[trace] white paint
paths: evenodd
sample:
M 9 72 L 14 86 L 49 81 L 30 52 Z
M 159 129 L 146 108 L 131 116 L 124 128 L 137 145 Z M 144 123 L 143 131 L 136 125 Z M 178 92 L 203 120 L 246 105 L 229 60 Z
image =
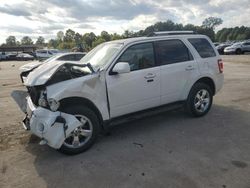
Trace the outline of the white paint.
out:
M 47 95 L 47 99 L 52 98 L 58 101 L 72 97 L 79 97 L 87 99 L 91 101 L 101 113 L 103 120 L 109 120 L 112 118 L 128 114 L 134 112 L 147 109 L 165 104 L 182 100 L 186 100 L 192 86 L 199 78 L 206 77 L 210 77 L 215 83 L 217 92 L 221 89 L 223 82 L 223 74 L 219 73 L 217 61 L 220 57 L 216 51 L 216 57 L 202 59 L 186 38 L 194 37 L 208 38 L 202 35 L 179 35 L 177 36 L 167 36 L 155 37 L 137 38 L 118 41 L 124 44 L 115 57 L 110 58 L 110 63 L 103 68 L 103 70 L 89 75 L 57 83 L 46 87 Z M 152 42 L 158 40 L 166 40 L 169 39 L 180 39 L 187 45 L 195 60 L 189 61 L 132 71 L 121 71 L 121 74 L 113 75 L 109 74 L 112 70 L 115 64 L 124 51 L 132 45 L 147 42 Z M 35 108 L 28 96 L 28 105 L 30 110 L 31 126 L 31 131 L 35 134 L 46 139 L 51 147 L 59 148 L 65 138 L 63 132 L 62 125 L 58 124 L 51 126 L 60 112 L 53 112 L 41 107 Z M 42 85 L 49 79 L 64 62 L 57 62 L 46 65 L 42 65 L 30 74 L 25 84 L 29 86 Z M 67 134 L 79 125 L 79 121 L 72 115 L 60 113 L 66 119 L 68 127 Z M 42 135 L 38 127 L 41 122 L 46 126 Z

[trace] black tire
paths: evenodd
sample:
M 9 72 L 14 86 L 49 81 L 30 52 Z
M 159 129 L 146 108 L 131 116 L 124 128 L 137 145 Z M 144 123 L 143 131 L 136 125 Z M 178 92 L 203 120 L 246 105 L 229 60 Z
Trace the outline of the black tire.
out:
M 242 55 L 242 50 L 241 49 L 237 49 L 236 52 L 236 54 L 240 55 L 241 53 Z
M 204 83 L 199 83 L 199 82 L 194 85 L 193 86 L 191 89 L 185 104 L 185 108 L 189 115 L 193 116 L 194 117 L 200 117 L 206 115 L 209 111 L 212 105 L 213 99 L 213 94 L 211 89 L 208 85 Z M 194 104 L 198 104 L 199 101 L 201 104 L 205 101 L 201 101 L 201 103 L 197 98 L 198 93 L 203 91 L 207 91 L 206 100 L 209 99 L 209 103 L 208 104 L 204 110 L 205 111 L 202 111 L 196 108 L 199 108 Z M 202 100 L 201 98 L 200 100 Z M 205 100 L 204 98 L 203 100 Z M 205 105 L 204 106 L 205 108 Z
M 96 114 L 90 109 L 86 107 L 80 106 L 72 106 L 64 110 L 65 113 L 68 113 L 74 115 L 82 115 L 89 119 L 90 120 L 92 125 L 92 133 L 89 139 L 83 145 L 76 148 L 70 147 L 67 145 L 66 140 L 70 138 L 66 138 L 65 141 L 59 150 L 61 152 L 68 155 L 75 155 L 83 152 L 89 149 L 95 142 L 100 132 L 101 128 L 99 120 Z

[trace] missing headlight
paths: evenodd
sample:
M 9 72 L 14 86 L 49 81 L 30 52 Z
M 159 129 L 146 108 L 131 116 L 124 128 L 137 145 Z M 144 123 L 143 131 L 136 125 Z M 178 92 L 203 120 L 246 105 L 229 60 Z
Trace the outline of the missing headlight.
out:
M 54 99 L 50 98 L 49 100 L 48 98 L 48 104 L 52 112 L 53 111 L 57 111 L 58 107 L 59 109 L 60 103 Z

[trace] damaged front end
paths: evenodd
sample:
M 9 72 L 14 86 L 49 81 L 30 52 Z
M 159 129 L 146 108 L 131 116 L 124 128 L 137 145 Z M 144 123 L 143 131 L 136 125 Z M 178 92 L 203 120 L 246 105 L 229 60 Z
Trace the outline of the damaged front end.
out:
M 12 96 L 18 104 L 21 109 L 25 114 L 25 117 L 23 121 L 23 126 L 26 130 L 30 130 L 34 134 L 42 139 L 42 144 L 47 144 L 52 147 L 56 149 L 60 148 L 64 141 L 72 131 L 82 124 L 74 115 L 73 115 L 57 111 L 52 111 L 41 106 L 37 106 L 33 103 L 37 101 L 37 100 L 34 96 L 33 100 L 30 96 L 27 96 L 27 92 L 21 91 L 12 91 Z M 26 104 L 22 101 L 27 101 Z M 22 98 L 26 96 L 26 99 Z
M 39 78 L 33 76 L 32 80 L 28 77 L 28 82 L 26 82 L 27 91 L 13 91 L 11 95 L 14 99 L 22 111 L 25 113 L 25 117 L 23 121 L 23 125 L 26 130 L 30 130 L 34 134 L 42 139 L 41 144 L 47 144 L 55 149 L 59 149 L 62 145 L 64 141 L 75 129 L 81 125 L 81 122 L 73 115 L 62 112 L 58 110 L 60 106 L 60 102 L 55 99 L 47 97 L 47 88 L 51 85 L 56 85 L 57 83 L 73 79 L 88 75 L 94 72 L 90 67 L 87 71 L 86 69 L 88 65 L 83 65 L 67 64 L 67 63 L 58 67 L 54 73 L 49 76 L 44 74 L 39 76 L 45 76 L 42 78 L 47 78 L 47 80 L 41 80 L 41 77 Z M 42 85 L 36 85 L 35 81 L 41 84 Z

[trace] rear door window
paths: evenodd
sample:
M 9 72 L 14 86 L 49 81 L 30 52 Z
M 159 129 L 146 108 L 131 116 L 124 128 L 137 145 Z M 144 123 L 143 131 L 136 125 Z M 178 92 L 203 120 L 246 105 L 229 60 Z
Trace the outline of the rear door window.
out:
M 186 46 L 182 41 L 178 39 L 176 39 L 172 40 L 160 41 L 155 42 L 155 49 L 157 57 L 157 59 L 160 65 L 165 65 L 169 64 L 185 62 L 188 61 L 193 60 L 193 56 L 191 54 L 189 50 Z
M 203 38 L 192 38 L 188 39 L 188 40 L 196 50 L 202 58 L 204 58 L 215 57 L 216 55 L 216 54 L 213 48 L 207 39 Z

